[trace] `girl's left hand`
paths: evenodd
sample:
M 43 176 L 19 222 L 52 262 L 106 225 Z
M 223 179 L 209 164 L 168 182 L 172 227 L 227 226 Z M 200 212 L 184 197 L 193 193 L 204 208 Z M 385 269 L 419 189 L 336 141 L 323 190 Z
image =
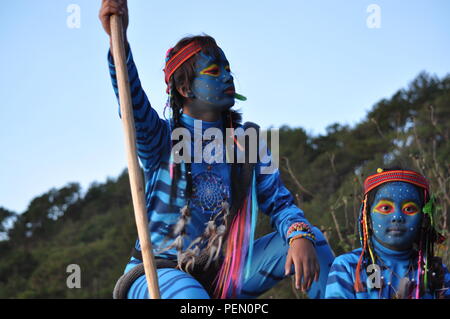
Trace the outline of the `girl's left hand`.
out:
M 310 288 L 313 282 L 319 280 L 320 266 L 316 254 L 314 246 L 311 241 L 305 238 L 300 238 L 293 241 L 289 249 L 285 266 L 285 274 L 286 276 L 290 274 L 292 264 L 294 264 L 295 274 L 295 284 L 297 289 L 301 289 L 304 292 Z

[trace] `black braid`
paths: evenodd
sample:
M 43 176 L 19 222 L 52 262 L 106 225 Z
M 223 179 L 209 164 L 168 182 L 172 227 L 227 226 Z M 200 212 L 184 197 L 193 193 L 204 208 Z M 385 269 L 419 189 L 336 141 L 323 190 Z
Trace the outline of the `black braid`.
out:
M 171 183 L 170 204 L 173 204 L 173 200 L 177 197 L 178 185 L 178 181 L 181 177 L 182 173 L 180 163 L 174 163 L 173 174 L 173 178 Z M 173 130 L 182 126 L 181 119 L 182 109 L 179 105 L 174 98 L 171 98 L 170 106 L 172 110 L 173 114 Z M 185 167 L 186 167 L 185 177 L 187 182 L 186 191 L 186 198 L 190 200 L 192 193 L 192 185 L 191 162 L 187 162 Z M 178 141 L 172 141 L 172 144 L 176 143 Z M 183 154 L 181 153 L 178 155 L 183 156 Z M 181 152 L 184 150 L 182 149 L 179 151 Z
M 170 105 L 171 110 L 172 108 L 172 114 L 173 126 L 172 130 L 182 126 L 180 118 L 181 118 L 181 112 L 182 108 L 178 102 L 174 97 L 172 90 L 168 93 L 171 94 Z M 178 181 L 181 176 L 181 167 L 180 163 L 174 162 L 173 173 L 173 177 L 171 183 L 171 190 L 169 204 L 172 205 L 174 200 L 177 196 L 178 185 Z M 176 87 L 174 82 L 172 79 L 170 88 Z M 172 145 L 177 142 L 176 141 L 172 141 Z

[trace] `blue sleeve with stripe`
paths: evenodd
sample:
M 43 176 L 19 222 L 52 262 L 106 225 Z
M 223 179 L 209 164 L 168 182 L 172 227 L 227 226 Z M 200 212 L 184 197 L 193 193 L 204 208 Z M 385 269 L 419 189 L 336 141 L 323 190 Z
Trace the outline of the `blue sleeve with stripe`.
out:
M 331 267 L 328 277 L 325 295 L 325 299 L 355 299 L 356 297 L 353 285 L 352 272 L 349 262 L 346 260 L 347 254 L 336 257 Z
M 127 56 L 127 67 L 131 93 L 136 134 L 136 138 L 138 155 L 144 170 L 154 169 L 159 165 L 162 154 L 164 154 L 169 143 L 169 129 L 167 121 L 160 119 L 156 111 L 152 108 L 148 99 L 141 85 L 136 66 L 134 62 L 131 50 L 129 50 Z M 119 102 L 118 87 L 114 62 L 110 51 L 108 53 L 109 69 L 112 83 L 116 96 Z M 119 108 L 119 117 L 120 115 L 120 106 Z
M 270 150 L 268 149 L 264 140 L 260 140 L 262 148 L 260 154 L 263 157 L 258 161 L 256 169 L 257 183 L 257 194 L 259 207 L 266 215 L 270 216 L 272 228 L 275 226 L 282 239 L 288 242 L 290 238 L 305 233 L 301 231 L 293 231 L 288 238 L 287 234 L 289 227 L 296 223 L 301 222 L 306 223 L 312 229 L 311 225 L 304 215 L 303 211 L 295 205 L 293 196 L 285 186 L 281 179 L 279 170 L 272 161 L 272 156 Z M 314 245 L 315 241 L 311 238 L 306 236 Z

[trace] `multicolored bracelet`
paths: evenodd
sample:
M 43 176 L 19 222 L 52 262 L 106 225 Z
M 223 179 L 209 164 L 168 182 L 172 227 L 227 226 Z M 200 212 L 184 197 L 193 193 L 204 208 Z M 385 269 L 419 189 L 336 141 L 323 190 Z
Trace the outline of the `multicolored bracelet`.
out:
M 289 242 L 289 246 L 291 246 L 292 242 L 296 239 L 305 238 L 309 237 L 310 238 L 313 240 L 315 240 L 315 235 L 310 233 L 302 233 L 304 234 L 300 234 L 295 236 L 291 238 L 290 238 Z
M 289 245 L 291 245 L 292 241 L 296 239 L 309 237 L 310 239 L 315 240 L 315 236 L 309 225 L 303 222 L 297 222 L 290 226 L 287 233 L 287 237 L 289 237 L 292 233 L 296 231 L 300 231 L 304 232 L 304 233 L 296 235 L 293 237 L 289 239 Z
M 288 238 L 292 232 L 297 231 L 304 231 L 309 233 L 313 233 L 309 225 L 303 222 L 298 222 L 291 225 L 288 230 L 287 234 Z

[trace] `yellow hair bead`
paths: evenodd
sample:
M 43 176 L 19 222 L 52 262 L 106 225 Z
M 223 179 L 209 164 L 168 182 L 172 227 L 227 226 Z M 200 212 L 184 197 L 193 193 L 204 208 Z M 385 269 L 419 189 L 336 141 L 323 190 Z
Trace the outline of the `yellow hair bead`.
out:
M 383 171 L 383 169 L 382 168 L 378 168 L 377 171 L 377 173 L 382 173 Z

